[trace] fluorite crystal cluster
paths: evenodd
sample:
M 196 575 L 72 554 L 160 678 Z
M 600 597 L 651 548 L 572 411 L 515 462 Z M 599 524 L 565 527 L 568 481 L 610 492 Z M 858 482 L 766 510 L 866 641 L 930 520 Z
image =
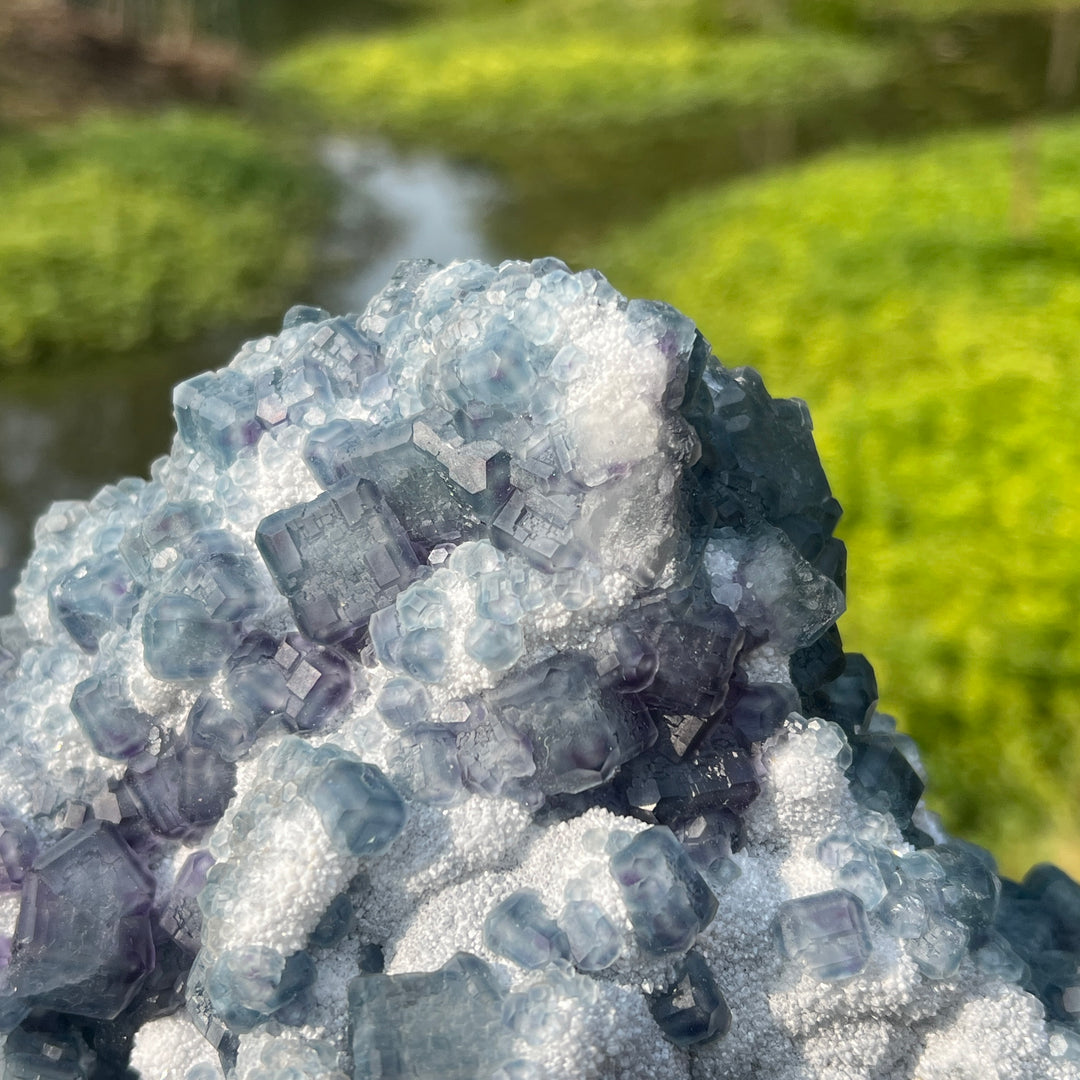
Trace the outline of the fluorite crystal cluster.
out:
M 360 317 L 294 307 L 278 336 L 247 343 L 228 366 L 175 389 L 176 441 L 146 481 L 130 479 L 43 516 L 11 617 L 0 623 L 0 1016 L 4 1080 L 297 1080 L 702 1080 L 706 1078 L 1080 1078 L 1080 887 L 1056 868 L 1038 867 L 1020 884 L 1000 880 L 987 853 L 944 834 L 924 809 L 917 751 L 876 708 L 874 673 L 864 657 L 844 653 L 835 625 L 844 605 L 844 547 L 832 534 L 838 518 L 801 402 L 772 399 L 753 370 L 725 370 L 690 320 L 661 303 L 625 300 L 598 274 L 544 259 L 530 264 L 406 263 Z

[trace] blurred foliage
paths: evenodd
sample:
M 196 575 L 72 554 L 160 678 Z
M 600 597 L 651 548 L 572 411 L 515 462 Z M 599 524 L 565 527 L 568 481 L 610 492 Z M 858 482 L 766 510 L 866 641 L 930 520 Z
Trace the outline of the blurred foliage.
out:
M 74 358 L 185 337 L 225 319 L 250 319 L 280 306 L 307 276 L 312 262 L 311 235 L 319 220 L 324 183 L 270 142 L 232 119 L 177 111 L 154 118 L 90 118 L 78 124 L 32 134 L 8 135 L 0 145 L 0 195 L 5 211 L 0 237 L 0 366 Z
M 805 30 L 785 35 L 747 34 L 716 35 L 697 32 L 656 3 L 639 3 L 640 13 L 601 28 L 598 13 L 613 6 L 594 2 L 565 20 L 526 6 L 511 17 L 435 22 L 401 32 L 313 41 L 282 57 L 265 70 L 261 85 L 279 100 L 309 105 L 336 125 L 379 130 L 487 159 L 503 141 L 544 132 L 594 132 L 606 126 L 656 124 L 709 107 L 736 109 L 790 108 L 879 85 L 888 72 L 890 51 L 870 43 Z M 695 6 L 675 4 L 675 12 Z
M 989 19 L 957 26 L 870 17 L 859 0 L 483 0 L 426 0 L 429 18 L 410 27 L 368 36 L 323 36 L 289 49 L 266 67 L 257 81 L 271 110 L 298 116 L 304 124 L 353 132 L 382 131 L 401 144 L 431 148 L 497 172 L 504 196 L 489 209 L 486 229 L 497 249 L 521 253 L 570 248 L 601 235 L 612 223 L 648 214 L 674 194 L 846 142 L 888 138 L 1026 113 L 1043 101 L 1045 29 L 1039 19 Z
M 951 827 L 990 846 L 1014 872 L 1040 857 L 1054 857 L 1076 869 L 1080 778 L 1080 521 L 1077 342 L 1080 323 L 1080 124 L 1060 121 L 1023 136 L 980 134 L 935 140 L 911 149 L 847 152 L 762 180 L 739 183 L 675 203 L 643 228 L 623 232 L 580 258 L 608 268 L 616 285 L 630 294 L 662 297 L 697 318 L 725 364 L 757 366 L 773 392 L 810 400 L 825 468 L 847 512 L 839 532 L 849 545 L 850 612 L 840 622 L 847 647 L 866 652 L 876 665 L 886 707 L 919 739 L 931 771 L 931 799 Z
M 853 7 L 870 15 L 881 17 L 904 17 L 922 19 L 928 21 L 938 21 L 956 15 L 974 15 L 990 13 L 1014 13 L 1019 12 L 1052 13 L 1080 5 L 1070 4 L 1068 0 L 851 0 Z

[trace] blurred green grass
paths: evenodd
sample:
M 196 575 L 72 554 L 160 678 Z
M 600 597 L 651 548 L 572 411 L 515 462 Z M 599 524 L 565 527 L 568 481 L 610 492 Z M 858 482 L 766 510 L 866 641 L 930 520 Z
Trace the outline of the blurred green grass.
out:
M 314 233 L 327 201 L 327 184 L 317 169 L 232 117 L 189 111 L 173 111 L 159 116 L 100 116 L 39 131 L 8 134 L 0 144 L 0 194 L 5 216 L 0 235 L 0 367 L 81 360 L 154 342 L 181 340 L 220 322 L 251 319 L 279 308 L 311 272 Z
M 1055 858 L 1076 870 L 1080 779 L 1080 504 L 1080 447 L 1074 419 L 1080 410 L 1080 185 L 1080 122 L 1042 124 L 1028 137 L 993 132 L 935 139 L 909 149 L 848 151 L 767 178 L 748 180 L 678 201 L 640 228 L 628 228 L 578 258 L 607 268 L 616 285 L 631 295 L 663 297 L 697 319 L 725 364 L 757 366 L 772 392 L 809 399 L 826 472 L 847 512 L 839 531 L 849 545 L 849 611 L 840 623 L 847 647 L 866 652 L 877 667 L 885 707 L 920 741 L 931 772 L 930 800 L 951 828 L 990 847 L 1014 873 L 1038 858 Z
M 325 121 L 440 145 L 481 159 L 495 157 L 501 142 L 540 133 L 594 131 L 607 125 L 654 124 L 707 108 L 792 108 L 809 101 L 865 90 L 880 83 L 888 71 L 889 51 L 871 44 L 811 31 L 789 34 L 703 35 L 662 23 L 629 21 L 616 29 L 544 25 L 528 17 L 477 22 L 470 20 L 422 25 L 406 32 L 318 40 L 292 51 L 267 67 L 261 79 L 262 88 L 276 99 L 314 108 Z

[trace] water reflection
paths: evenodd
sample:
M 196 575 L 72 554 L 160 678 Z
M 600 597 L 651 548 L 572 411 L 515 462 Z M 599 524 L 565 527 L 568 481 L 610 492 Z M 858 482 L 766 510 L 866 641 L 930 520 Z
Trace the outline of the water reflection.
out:
M 11 592 L 30 547 L 33 523 L 53 500 L 89 498 L 103 485 L 126 475 L 146 475 L 152 458 L 167 452 L 173 429 L 169 391 L 176 382 L 199 371 L 226 363 L 243 337 L 275 330 L 275 324 L 232 327 L 180 348 L 153 349 L 92 370 L 0 376 L 0 614 L 11 609 Z M 335 139 L 324 144 L 320 155 L 342 183 L 337 225 L 326 241 L 325 265 L 334 271 L 321 275 L 308 296 L 296 298 L 338 310 L 360 310 L 401 258 L 425 257 L 443 261 L 464 256 L 492 257 L 481 231 L 483 212 L 497 194 L 494 184 L 475 173 L 449 165 L 429 155 L 403 158 L 384 145 Z
M 320 148 L 320 159 L 342 184 L 343 198 L 339 208 L 336 235 L 328 255 L 333 258 L 344 240 L 346 258 L 365 247 L 369 255 L 333 280 L 320 290 L 320 303 L 337 310 L 361 310 L 373 293 L 384 284 L 399 261 L 406 258 L 429 258 L 441 263 L 463 258 L 490 259 L 494 256 L 479 227 L 486 206 L 497 198 L 497 187 L 489 177 L 429 154 L 403 156 L 385 144 L 342 138 L 325 139 Z

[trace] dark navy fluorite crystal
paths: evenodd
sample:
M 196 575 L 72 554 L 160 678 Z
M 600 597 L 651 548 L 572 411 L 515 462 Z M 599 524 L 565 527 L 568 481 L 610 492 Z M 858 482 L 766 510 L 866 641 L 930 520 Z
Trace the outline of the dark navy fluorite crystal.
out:
M 131 1001 L 155 964 L 150 915 L 155 889 L 153 877 L 112 824 L 93 820 L 41 852 L 26 873 L 8 976 L 13 991 L 26 1004 L 92 1018 L 111 1019 Z
M 665 1037 L 677 1046 L 686 1048 L 703 1044 L 725 1035 L 731 1026 L 731 1013 L 711 971 L 704 959 L 698 952 L 691 950 L 676 964 L 674 981 L 668 988 L 650 998 L 649 1007 L 655 1021 Z

